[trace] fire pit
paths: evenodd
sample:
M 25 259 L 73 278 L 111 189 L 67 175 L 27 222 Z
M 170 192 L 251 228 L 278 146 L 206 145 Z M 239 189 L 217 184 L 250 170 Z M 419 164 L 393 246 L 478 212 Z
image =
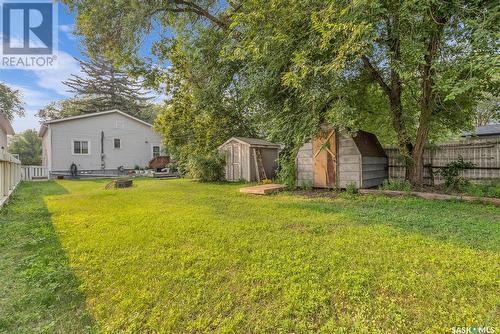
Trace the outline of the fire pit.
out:
M 132 187 L 133 183 L 133 180 L 129 179 L 116 179 L 118 180 L 114 180 L 106 185 L 105 189 L 120 188 L 125 188 Z

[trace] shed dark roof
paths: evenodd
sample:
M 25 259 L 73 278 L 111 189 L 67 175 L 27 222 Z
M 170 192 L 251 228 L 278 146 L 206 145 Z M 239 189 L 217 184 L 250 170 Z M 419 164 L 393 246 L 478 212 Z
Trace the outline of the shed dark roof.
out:
M 223 145 L 222 143 L 221 147 L 232 140 L 236 140 L 247 144 L 251 146 L 264 146 L 280 148 L 282 146 L 279 144 L 273 143 L 265 140 L 256 138 L 238 137 L 233 137 L 226 141 Z
M 500 123 L 496 123 L 498 124 L 491 124 L 483 126 L 480 126 L 476 127 L 474 131 L 470 132 L 466 132 L 462 133 L 462 137 L 477 136 L 491 136 L 500 135 Z
M 363 131 L 359 131 L 352 137 L 362 156 L 386 157 L 386 153 L 375 135 L 371 133 Z

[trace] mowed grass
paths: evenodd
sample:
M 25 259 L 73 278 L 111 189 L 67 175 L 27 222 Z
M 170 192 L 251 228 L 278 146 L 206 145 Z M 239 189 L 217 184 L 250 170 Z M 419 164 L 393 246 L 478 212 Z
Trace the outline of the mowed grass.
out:
M 450 333 L 453 326 L 500 326 L 500 209 L 478 204 L 369 196 L 329 198 L 306 198 L 287 193 L 263 197 L 239 194 L 239 185 L 197 183 L 187 180 L 135 180 L 133 189 L 103 190 L 107 181 L 65 181 L 23 184 L 0 216 L 0 332 L 22 332 L 187 333 L 191 332 L 306 333 Z

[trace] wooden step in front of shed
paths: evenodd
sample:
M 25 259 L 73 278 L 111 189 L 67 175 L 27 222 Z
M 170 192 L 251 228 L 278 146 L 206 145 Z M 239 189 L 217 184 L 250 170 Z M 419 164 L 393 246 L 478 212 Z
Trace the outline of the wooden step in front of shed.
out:
M 264 184 L 266 185 L 261 185 L 249 187 L 240 188 L 240 192 L 245 193 L 261 195 L 264 195 L 276 192 L 283 190 L 286 186 L 279 184 Z

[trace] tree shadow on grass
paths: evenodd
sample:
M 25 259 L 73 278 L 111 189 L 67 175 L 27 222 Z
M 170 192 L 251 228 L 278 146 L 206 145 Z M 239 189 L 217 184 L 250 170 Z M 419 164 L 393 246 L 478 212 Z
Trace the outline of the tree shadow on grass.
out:
M 79 288 L 79 281 L 70 268 L 68 259 L 62 248 L 53 226 L 51 216 L 44 201 L 44 197 L 67 194 L 67 190 L 56 182 L 34 182 L 21 184 L 12 197 L 10 203 L 0 211 L 0 333 L 34 333 L 38 332 L 59 333 L 92 333 L 98 330 L 96 322 L 86 308 L 85 299 Z
M 326 214 L 341 213 L 348 220 L 360 225 L 380 224 L 392 227 L 405 232 L 421 234 L 439 241 L 448 242 L 478 250 L 500 251 L 500 210 L 494 206 L 472 203 L 466 203 L 455 201 L 433 201 L 420 199 L 412 197 L 396 198 L 390 198 L 383 196 L 372 196 L 358 195 L 351 198 L 314 200 L 307 200 L 303 202 L 291 204 L 284 203 L 280 206 L 317 212 L 322 212 Z

